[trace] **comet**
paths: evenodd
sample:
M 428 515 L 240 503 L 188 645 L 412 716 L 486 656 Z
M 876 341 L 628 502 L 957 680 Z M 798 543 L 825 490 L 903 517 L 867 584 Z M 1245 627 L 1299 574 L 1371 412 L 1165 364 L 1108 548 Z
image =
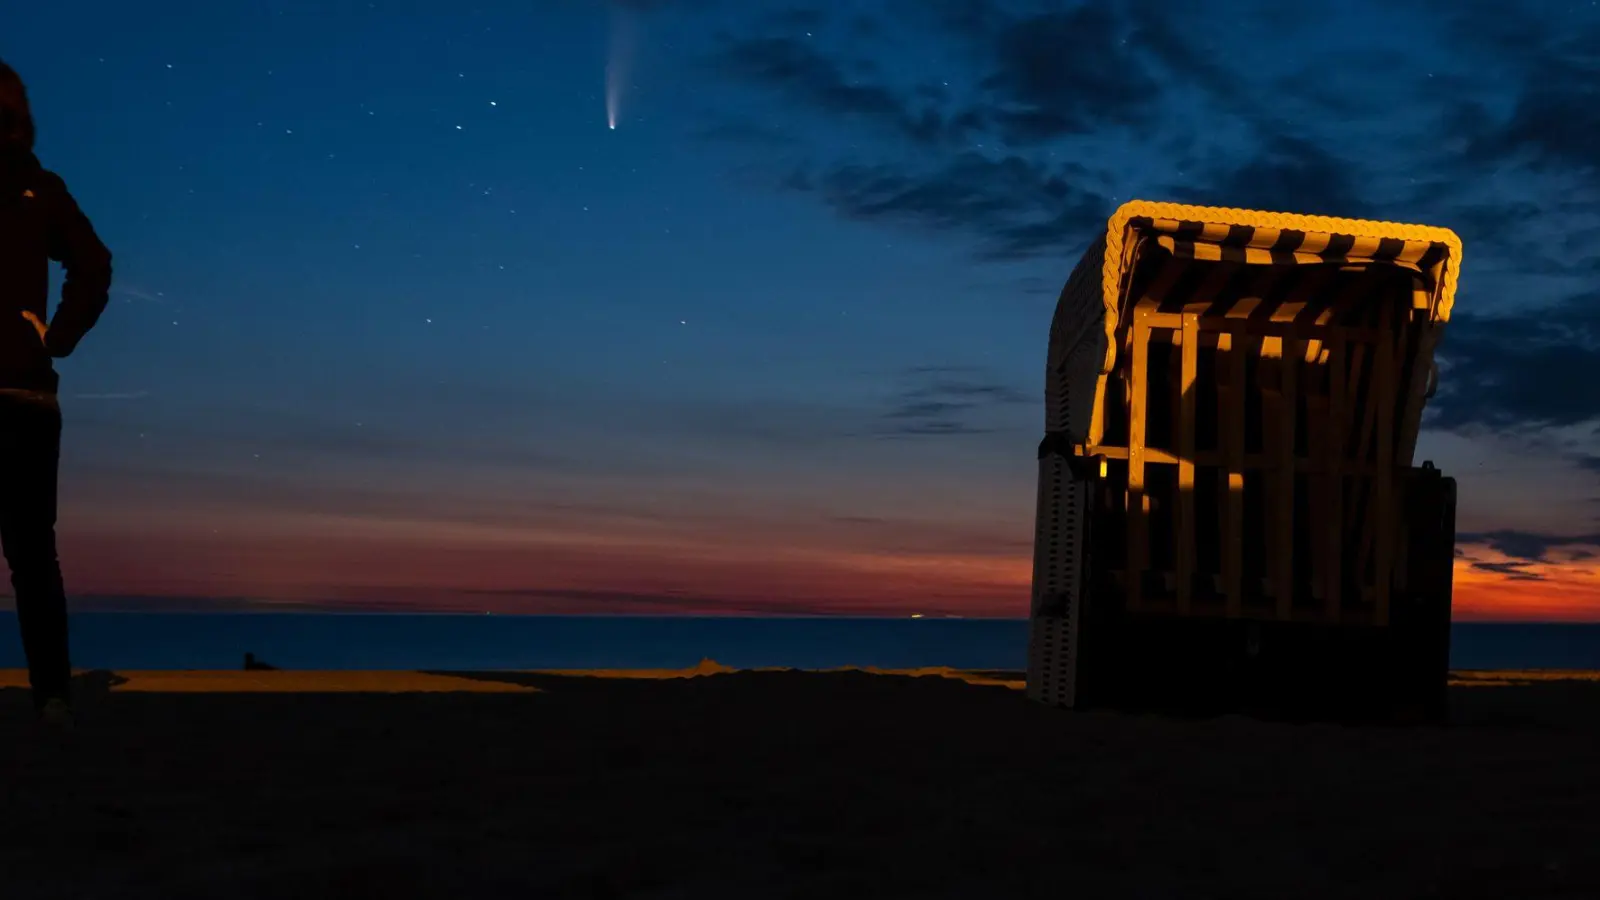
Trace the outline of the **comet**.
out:
M 627 10 L 614 3 L 611 8 L 609 42 L 605 72 L 605 96 L 607 123 L 610 130 L 616 130 L 620 119 L 624 89 L 627 84 L 634 53 L 634 24 Z

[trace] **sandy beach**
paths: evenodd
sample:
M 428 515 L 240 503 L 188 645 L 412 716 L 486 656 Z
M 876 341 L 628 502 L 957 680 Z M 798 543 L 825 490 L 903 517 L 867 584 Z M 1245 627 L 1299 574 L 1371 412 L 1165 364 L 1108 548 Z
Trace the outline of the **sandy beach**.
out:
M 709 664 L 682 672 L 428 674 L 399 672 L 89 672 L 80 679 L 80 723 L 70 732 L 45 731 L 32 721 L 20 671 L 0 671 L 0 897 L 11 898 L 481 898 L 1096 897 L 1163 898 L 1598 897 L 1600 884 L 1600 673 L 1457 673 L 1450 728 L 1351 727 L 1056 711 L 1028 703 L 1015 673 L 730 671 Z

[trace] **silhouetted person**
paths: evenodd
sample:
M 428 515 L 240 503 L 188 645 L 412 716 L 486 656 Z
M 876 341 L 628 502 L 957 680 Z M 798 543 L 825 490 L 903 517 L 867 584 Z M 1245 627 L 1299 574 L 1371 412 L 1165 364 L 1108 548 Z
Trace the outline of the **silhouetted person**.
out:
M 34 154 L 34 127 L 24 85 L 14 70 L 0 61 L 0 543 L 10 570 L 35 707 L 47 722 L 71 723 L 70 668 L 66 605 L 56 546 L 57 484 L 62 419 L 56 393 L 59 380 L 51 360 L 68 356 L 106 308 L 111 274 L 110 255 L 59 176 L 44 169 Z M 65 275 L 57 312 L 48 320 L 49 260 L 61 262 Z

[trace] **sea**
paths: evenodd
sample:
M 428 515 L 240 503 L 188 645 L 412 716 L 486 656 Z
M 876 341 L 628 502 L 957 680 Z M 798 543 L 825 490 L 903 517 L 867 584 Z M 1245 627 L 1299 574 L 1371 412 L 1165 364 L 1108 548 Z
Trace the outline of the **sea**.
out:
M 893 668 L 944 666 L 967 669 L 1020 670 L 1026 667 L 1027 620 L 979 618 L 854 618 L 550 616 L 431 614 L 185 613 L 85 612 L 70 617 L 74 665 L 92 669 L 236 669 L 247 652 L 279 668 L 307 670 L 414 669 L 458 671 L 609 668 L 682 668 L 709 658 L 732 667 L 832 668 L 857 665 Z M 1461 669 L 1600 669 L 1600 624 L 1459 623 L 1453 626 L 1451 666 Z M 13 612 L 0 612 L 0 669 L 25 665 Z

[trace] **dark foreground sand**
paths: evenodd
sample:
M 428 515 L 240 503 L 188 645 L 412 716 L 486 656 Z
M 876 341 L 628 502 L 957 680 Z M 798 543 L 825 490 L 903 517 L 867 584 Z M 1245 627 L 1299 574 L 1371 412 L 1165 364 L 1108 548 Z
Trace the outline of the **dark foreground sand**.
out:
M 1600 898 L 1600 674 L 1462 676 L 1451 728 L 1365 728 L 1064 712 L 1030 705 L 1010 675 L 716 672 L 700 677 L 660 677 L 670 673 L 429 675 L 410 673 L 95 673 L 85 678 L 80 725 L 69 734 L 42 731 L 32 722 L 18 672 L 0 672 L 0 898 L 66 898 L 580 897 L 725 898 L 848 897 L 1295 898 L 1360 897 Z

